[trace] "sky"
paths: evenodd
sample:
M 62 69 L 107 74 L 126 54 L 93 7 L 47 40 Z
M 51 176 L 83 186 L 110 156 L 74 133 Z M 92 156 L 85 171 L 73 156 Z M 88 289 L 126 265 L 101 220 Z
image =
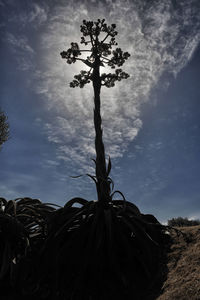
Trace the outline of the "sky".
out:
M 85 174 L 94 174 L 94 165 L 92 161 L 95 156 L 93 118 L 93 89 L 89 84 L 82 89 L 69 87 L 69 83 L 80 70 L 86 68 L 79 62 L 69 66 L 60 56 L 60 52 L 69 48 L 71 42 L 80 42 L 80 26 L 83 19 L 89 20 L 106 19 L 107 24 L 116 23 L 118 33 L 116 40 L 123 51 L 127 51 L 132 55 L 122 68 L 131 75 L 126 81 L 116 83 L 115 88 L 102 87 L 101 97 L 103 128 L 103 135 L 107 158 L 111 156 L 112 164 L 111 176 L 114 181 L 116 190 L 120 190 L 127 200 L 137 205 L 141 212 L 153 214 L 162 222 L 177 216 L 200 219 L 200 95 L 199 87 L 200 69 L 200 0 L 143 0 L 108 0 L 98 1 L 92 0 L 78 1 L 46 0 L 42 1 L 32 0 L 0 0 L 0 51 L 1 63 L 0 86 L 0 107 L 8 117 L 10 128 L 10 138 L 3 146 L 0 152 L 0 197 L 11 199 L 22 197 L 38 198 L 43 202 L 50 202 L 63 205 L 73 197 L 82 197 L 89 200 L 97 199 L 94 183 Z M 76 180 L 69 176 L 84 175 Z

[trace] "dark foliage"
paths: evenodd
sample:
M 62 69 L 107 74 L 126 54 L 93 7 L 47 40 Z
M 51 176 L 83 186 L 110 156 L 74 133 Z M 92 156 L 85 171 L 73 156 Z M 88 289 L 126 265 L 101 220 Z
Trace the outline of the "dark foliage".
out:
M 7 121 L 7 117 L 0 109 L 0 149 L 1 149 L 2 144 L 8 140 L 9 136 L 9 125 Z
M 176 217 L 178 218 L 173 218 L 169 220 L 168 221 L 168 226 L 175 226 L 179 227 L 190 226 L 195 226 L 200 225 L 200 220 L 189 220 L 189 219 L 185 217 L 186 218 L 180 217 Z
M 134 204 L 123 200 L 112 200 L 105 209 L 99 201 L 89 201 L 79 198 L 75 198 L 67 202 L 65 206 L 56 210 L 53 205 L 45 204 L 36 199 L 25 198 L 7 201 L 1 197 L 0 230 L 0 240 L 1 274 L 0 279 L 1 299 L 45 299 L 51 300 L 78 299 L 134 299 L 141 299 L 154 283 L 155 279 L 160 276 L 159 262 L 162 256 L 163 247 L 166 241 L 165 228 L 152 215 L 143 215 Z
M 39 250 L 47 234 L 47 219 L 50 213 L 56 209 L 50 204 L 43 204 L 39 199 L 24 198 L 20 198 L 8 201 L 4 198 L 0 198 L 0 279 L 1 295 L 14 291 L 17 293 L 16 285 L 19 280 L 19 275 L 24 278 L 20 280 L 21 286 L 25 290 L 27 287 L 24 280 L 29 274 L 29 267 L 27 267 L 27 261 L 34 258 L 34 254 Z

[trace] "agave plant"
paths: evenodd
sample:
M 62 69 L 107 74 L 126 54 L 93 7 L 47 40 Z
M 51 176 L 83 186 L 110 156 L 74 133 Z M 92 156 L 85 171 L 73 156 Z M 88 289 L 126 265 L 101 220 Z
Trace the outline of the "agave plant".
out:
M 47 223 L 48 215 L 56 209 L 52 205 L 47 203 L 45 204 L 38 199 L 24 198 L 20 198 L 8 201 L 4 198 L 0 198 L 0 285 L 6 294 L 6 287 L 13 287 L 21 284 L 24 290 L 29 286 L 24 286 L 25 280 L 30 274 L 30 264 L 27 264 L 28 260 L 33 262 L 35 256 L 34 255 L 40 248 L 41 244 L 46 237 Z M 22 285 L 19 279 L 21 279 Z
M 120 68 L 116 69 L 114 73 L 100 74 L 100 68 L 107 65 L 114 69 L 123 65 L 130 55 L 128 52 L 123 52 L 121 48 L 111 49 L 117 46 L 115 39 L 117 33 L 115 24 L 108 26 L 104 20 L 99 19 L 95 22 L 83 20 L 81 43 L 89 48 L 81 50 L 77 43 L 71 43 L 71 48 L 61 53 L 61 57 L 66 60 L 69 64 L 81 61 L 90 68 L 86 71 L 81 71 L 79 75 L 75 75 L 70 87 L 78 87 L 83 88 L 85 84 L 92 82 L 94 91 L 94 120 L 96 157 L 95 161 L 96 171 L 95 175 L 88 174 L 96 184 L 98 201 L 90 201 L 80 198 L 75 198 L 67 202 L 64 207 L 51 214 L 48 225 L 48 234 L 43 247 L 41 259 L 41 265 L 40 288 L 36 297 L 50 299 L 96 299 L 142 299 L 141 295 L 152 283 L 158 270 L 160 251 L 164 235 L 164 227 L 152 216 L 142 214 L 136 205 L 127 201 L 121 191 L 114 191 L 114 185 L 112 180 L 109 176 L 111 169 L 111 159 L 106 163 L 104 146 L 102 136 L 100 92 L 102 86 L 109 88 L 115 85 L 115 82 L 130 77 Z M 80 57 L 83 52 L 88 52 L 89 56 L 84 59 Z M 118 193 L 120 200 L 113 200 Z

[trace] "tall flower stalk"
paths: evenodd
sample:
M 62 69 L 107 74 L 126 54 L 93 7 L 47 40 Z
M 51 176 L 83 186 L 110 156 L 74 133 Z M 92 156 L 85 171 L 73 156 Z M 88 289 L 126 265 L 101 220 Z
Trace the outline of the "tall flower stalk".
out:
M 74 80 L 70 83 L 70 87 L 78 87 L 83 88 L 88 83 L 92 82 L 94 93 L 94 116 L 95 138 L 95 143 L 96 157 L 95 161 L 96 167 L 96 176 L 92 176 L 92 178 L 96 184 L 98 199 L 98 201 L 104 205 L 111 201 L 111 190 L 110 186 L 112 181 L 109 176 L 111 168 L 111 162 L 109 157 L 108 165 L 106 164 L 102 125 L 101 114 L 101 102 L 100 95 L 102 86 L 109 88 L 114 86 L 116 81 L 120 81 L 129 77 L 127 73 L 123 72 L 121 68 L 115 69 L 117 67 L 121 67 L 130 55 L 128 52 L 123 52 L 119 47 L 112 50 L 113 46 L 117 46 L 115 39 L 117 33 L 115 24 L 109 26 L 105 23 L 105 19 L 99 19 L 95 22 L 83 20 L 83 25 L 81 25 L 81 29 L 82 35 L 80 43 L 90 48 L 85 49 L 80 49 L 80 46 L 76 43 L 72 42 L 71 47 L 66 51 L 61 52 L 61 57 L 65 59 L 68 64 L 74 63 L 77 61 L 81 61 L 89 67 L 89 71 L 80 71 L 80 74 L 74 76 Z M 100 67 L 104 67 L 106 65 L 115 70 L 115 73 L 106 73 L 100 74 Z M 89 53 L 89 55 L 84 59 L 80 57 L 84 53 Z

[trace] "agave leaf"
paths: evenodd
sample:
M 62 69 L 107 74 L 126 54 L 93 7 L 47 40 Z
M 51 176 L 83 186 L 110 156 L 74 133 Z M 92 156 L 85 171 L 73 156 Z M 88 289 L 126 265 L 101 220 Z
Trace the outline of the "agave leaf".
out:
M 4 210 L 4 214 L 5 213 L 16 216 L 16 204 L 15 200 L 9 200 L 6 205 Z
M 85 175 L 91 178 L 95 183 L 96 185 L 97 183 L 97 181 L 95 176 L 88 174 L 81 174 L 83 175 L 71 176 L 70 177 L 75 179 L 78 178 L 79 178 Z M 96 162 L 95 161 L 95 163 L 96 163 Z
M 30 233 L 29 236 L 31 239 L 37 237 L 41 235 L 41 232 L 33 232 L 35 233 Z
M 126 208 L 127 202 L 123 194 L 122 192 L 121 194 L 121 192 L 117 190 L 118 191 L 114 191 L 111 195 L 111 198 L 113 198 L 114 194 L 118 193 L 122 196 L 123 200 L 113 200 L 112 202 L 114 206 L 115 204 L 118 209 L 118 213 L 121 213 L 121 208 L 119 211 L 119 205 L 122 205 L 122 211 L 125 212 Z
M 65 208 L 61 208 L 53 212 L 49 215 L 47 219 L 48 237 L 50 238 L 65 224 L 66 220 L 67 220 L 71 219 L 74 214 L 80 211 L 80 208 L 76 207 L 68 207 L 67 209 Z
M 96 176 L 94 176 L 89 174 L 85 174 L 92 179 L 95 183 L 96 185 L 97 183 L 97 181 Z
M 88 240 L 92 240 L 94 235 L 97 222 L 97 216 L 94 212 L 94 210 L 95 204 L 93 203 L 92 202 L 88 209 L 88 211 L 85 217 L 86 218 L 80 218 L 82 219 L 78 220 L 78 230 L 76 230 L 73 234 L 73 235 L 76 234 L 77 231 L 78 235 L 80 231 L 85 231 Z M 86 231 L 85 226 L 88 227 Z
M 158 227 L 162 228 L 162 225 L 158 223 L 151 223 L 144 219 L 142 213 L 140 218 L 140 216 L 135 216 L 135 218 L 138 222 L 143 224 L 144 226 L 149 225 L 153 225 L 155 228 Z
M 54 206 L 59 208 L 63 207 L 57 204 L 51 203 L 46 202 L 48 203 L 44 202 L 46 203 L 42 203 L 42 206 L 46 206 L 55 210 Z M 53 206 L 53 207 L 52 208 L 52 206 Z
M 62 233 L 64 231 L 69 229 L 72 225 L 74 221 L 75 220 L 79 218 L 80 216 L 85 214 L 86 216 L 88 213 L 88 208 L 87 210 L 88 204 L 90 205 L 90 203 L 89 203 L 85 205 L 84 206 L 84 207 L 79 209 L 78 212 L 73 214 L 71 218 L 68 219 L 60 229 L 56 232 L 55 237 L 56 237 Z
M 38 215 L 39 216 L 43 218 L 44 218 L 51 213 L 55 211 L 55 209 L 51 207 L 45 206 L 41 206 L 39 205 L 33 208 L 34 210 Z M 29 209 L 28 207 L 27 209 Z
M 111 187 L 111 191 L 113 191 L 114 187 L 114 183 L 112 179 L 109 177 L 107 177 L 107 181 L 110 183 Z
M 43 212 L 48 211 L 48 208 L 44 206 L 44 207 L 37 205 L 35 205 L 25 204 L 19 207 L 18 205 L 17 210 L 17 214 L 24 213 L 31 215 L 38 216 L 42 214 L 40 213 L 45 213 Z
M 5 205 L 6 205 L 7 201 L 5 198 L 1 197 L 0 198 L 0 202 L 4 203 L 2 204 Z
M 27 223 L 28 224 L 24 224 L 24 225 L 27 230 L 31 229 L 34 225 L 35 227 L 35 223 L 33 220 L 32 223 L 29 219 Z M 19 220 L 19 221 L 23 223 L 23 221 L 21 221 Z M 21 218 L 17 218 L 19 219 Z
M 112 207 L 115 209 L 122 209 L 120 208 L 124 207 L 124 200 L 113 200 L 112 203 Z
M 16 198 L 15 201 L 17 201 L 19 205 L 30 204 L 38 204 L 36 203 L 40 204 L 43 203 L 38 199 L 34 199 L 27 197 L 23 198 Z
M 40 216 L 39 211 L 33 206 L 27 206 L 23 208 L 25 209 L 23 210 L 27 209 L 26 213 L 27 212 L 28 212 L 30 216 L 36 216 L 34 217 Z
M 88 201 L 82 198 L 77 197 L 75 198 L 74 198 L 68 201 L 64 206 L 64 208 L 67 208 L 73 206 L 73 204 L 77 203 L 82 205 L 82 206 L 88 203 Z
M 118 190 L 114 191 L 111 195 L 112 199 L 113 197 L 116 193 L 117 193 L 121 195 L 125 203 L 126 201 L 126 200 L 123 194 L 123 193 Z
M 5 209 L 5 207 L 7 204 L 7 200 L 4 198 L 0 197 L 0 211 L 3 210 L 3 206 Z
M 85 175 L 83 174 L 79 175 L 73 176 L 69 176 L 74 179 L 79 178 Z
M 17 216 L 17 218 L 20 218 L 23 217 L 28 219 L 26 220 L 30 219 L 34 219 L 35 215 L 31 214 L 28 214 L 26 210 L 25 212 L 21 213 L 20 212 Z
M 137 215 L 139 218 L 140 219 L 141 219 L 141 215 L 140 211 L 136 205 L 130 202 L 126 202 L 126 207 L 127 211 L 131 212 L 133 215 Z
M 96 166 L 96 160 L 95 159 L 91 159 L 95 164 Z

